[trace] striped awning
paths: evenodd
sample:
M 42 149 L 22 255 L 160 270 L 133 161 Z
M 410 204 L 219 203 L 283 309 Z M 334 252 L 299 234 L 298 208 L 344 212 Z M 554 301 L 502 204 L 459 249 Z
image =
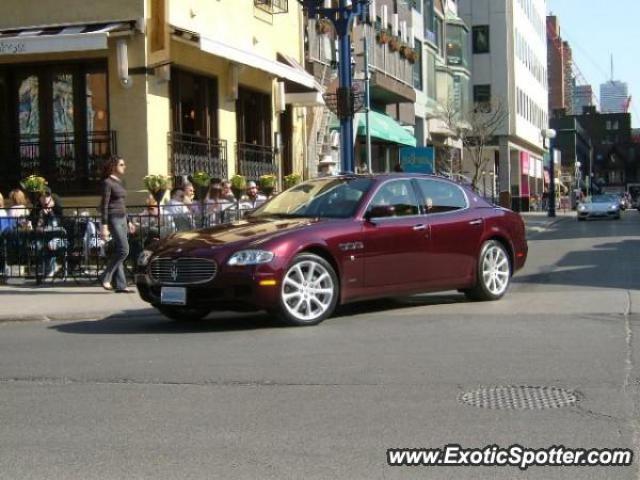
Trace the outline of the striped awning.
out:
M 112 22 L 106 23 L 46 26 L 17 29 L 0 30 L 0 56 L 7 55 L 18 55 L 42 53 L 96 50 L 102 50 L 107 48 L 107 39 L 110 34 L 122 32 L 127 33 L 132 31 L 134 22 Z

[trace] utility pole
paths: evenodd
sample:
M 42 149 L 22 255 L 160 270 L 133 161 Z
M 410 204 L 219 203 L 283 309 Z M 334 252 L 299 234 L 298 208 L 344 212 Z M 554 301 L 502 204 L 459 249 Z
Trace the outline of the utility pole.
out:
M 368 172 L 372 173 L 371 143 L 370 122 L 370 81 L 369 58 L 368 52 L 369 44 L 368 38 L 369 28 L 366 22 L 363 26 L 364 37 L 363 35 L 364 51 L 364 63 L 365 85 L 365 118 L 366 140 L 366 157 Z
M 336 92 L 337 112 L 340 124 L 341 170 L 345 172 L 354 172 L 354 130 L 353 126 L 354 108 L 354 102 L 353 81 L 351 59 L 351 34 L 353 23 L 356 17 L 362 15 L 367 9 L 370 0 L 338 0 L 338 6 L 333 8 L 323 0 L 297 0 L 307 11 L 310 18 L 320 16 L 329 20 L 333 23 L 338 38 L 339 56 L 339 86 Z

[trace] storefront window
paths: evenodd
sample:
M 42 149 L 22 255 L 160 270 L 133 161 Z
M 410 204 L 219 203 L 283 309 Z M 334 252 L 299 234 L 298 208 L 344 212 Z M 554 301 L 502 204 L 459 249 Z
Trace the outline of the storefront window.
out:
M 461 25 L 455 24 L 447 24 L 447 39 L 446 43 L 447 57 L 447 64 L 454 66 L 458 66 L 468 68 L 468 32 L 466 28 Z
M 34 75 L 30 75 L 20 81 L 18 89 L 19 109 L 19 131 L 20 135 L 33 136 L 38 136 L 39 132 L 40 113 L 39 106 L 39 81 L 38 77 Z
M 107 98 L 107 77 L 106 72 L 94 72 L 85 74 L 86 87 L 85 91 L 86 97 L 87 119 L 86 127 L 88 132 L 98 131 L 103 132 L 109 129 L 108 121 L 109 113 Z
M 53 129 L 56 136 L 61 135 L 73 137 L 74 131 L 74 111 L 73 104 L 74 100 L 73 89 L 73 74 L 65 73 L 63 74 L 55 74 L 53 78 L 52 91 Z
M 3 131 L 0 135 L 0 152 L 5 152 L 0 157 L 0 188 L 10 188 L 26 176 L 35 173 L 45 176 L 52 188 L 61 194 L 77 194 L 95 193 L 101 164 L 112 152 L 115 142 L 109 129 L 106 63 L 99 62 L 77 63 L 68 64 L 51 63 L 5 66 L 1 75 L 5 87 L 0 89 L 0 116 L 5 118 Z M 86 91 L 86 98 L 80 93 Z M 101 135 L 95 135 L 98 128 Z

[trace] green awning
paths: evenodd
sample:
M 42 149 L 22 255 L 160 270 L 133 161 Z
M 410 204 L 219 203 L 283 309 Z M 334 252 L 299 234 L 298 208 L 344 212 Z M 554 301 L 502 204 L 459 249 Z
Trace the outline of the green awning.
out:
M 416 138 L 410 132 L 404 128 L 396 121 L 387 115 L 376 112 L 372 110 L 369 114 L 370 126 L 370 133 L 372 137 L 385 141 L 398 144 L 415 147 L 417 144 Z M 366 121 L 365 114 L 362 113 L 357 115 L 359 116 L 357 134 L 361 136 L 366 136 Z M 339 120 L 334 116 L 329 127 L 334 130 L 339 128 Z

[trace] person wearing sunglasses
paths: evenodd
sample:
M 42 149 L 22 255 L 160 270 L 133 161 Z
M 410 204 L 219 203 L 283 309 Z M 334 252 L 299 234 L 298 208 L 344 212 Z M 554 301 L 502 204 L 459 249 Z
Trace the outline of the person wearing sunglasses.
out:
M 109 159 L 105 164 L 103 172 L 103 186 L 100 209 L 102 219 L 101 236 L 105 242 L 111 237 L 114 243 L 114 248 L 103 273 L 99 277 L 102 287 L 108 290 L 113 290 L 117 293 L 134 293 L 127 286 L 127 281 L 123 265 L 129 254 L 129 246 L 127 234 L 135 232 L 135 226 L 127 220 L 126 199 L 127 193 L 123 182 L 126 166 L 124 159 L 114 156 Z

